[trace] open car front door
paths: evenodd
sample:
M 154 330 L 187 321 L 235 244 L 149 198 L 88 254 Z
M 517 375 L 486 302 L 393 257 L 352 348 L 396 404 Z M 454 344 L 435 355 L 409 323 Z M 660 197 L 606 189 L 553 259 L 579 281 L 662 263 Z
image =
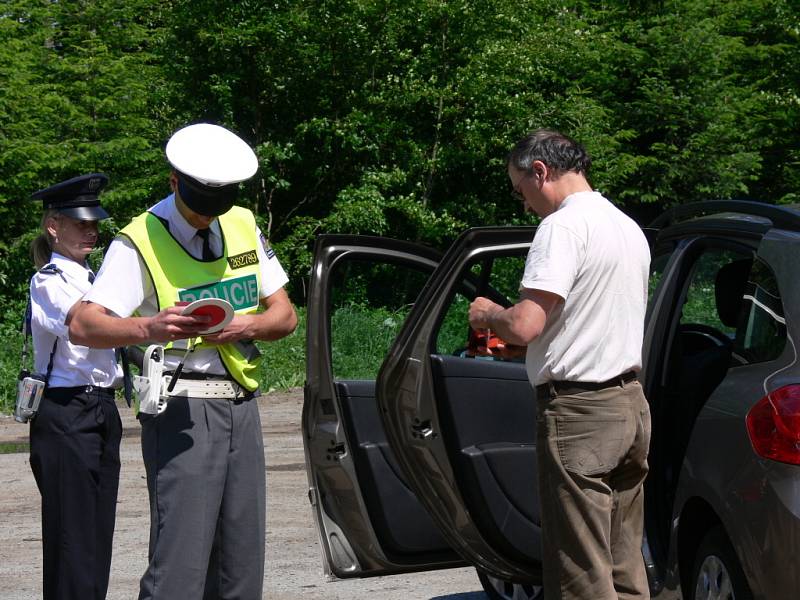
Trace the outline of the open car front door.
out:
M 379 373 L 376 394 L 391 448 L 408 483 L 449 544 L 480 571 L 505 581 L 536 585 L 541 583 L 541 544 L 537 484 L 535 393 L 528 381 L 523 358 L 502 347 L 502 341 L 470 346 L 467 309 L 474 296 L 486 296 L 504 306 L 516 302 L 526 254 L 536 231 L 532 228 L 473 228 L 461 236 L 444 257 L 409 314 Z
M 307 315 L 307 373 L 302 422 L 309 491 L 323 550 L 326 574 L 342 578 L 359 577 L 464 566 L 463 561 L 450 547 L 409 486 L 388 445 L 375 397 L 375 378 L 383 360 L 412 305 L 440 261 L 441 254 L 418 245 L 381 238 L 336 235 L 318 237 L 310 281 Z

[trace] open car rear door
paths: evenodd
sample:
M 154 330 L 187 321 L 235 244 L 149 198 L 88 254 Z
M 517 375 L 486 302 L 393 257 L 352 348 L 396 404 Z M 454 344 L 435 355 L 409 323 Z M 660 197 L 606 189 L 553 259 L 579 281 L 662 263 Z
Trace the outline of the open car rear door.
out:
M 377 399 L 392 450 L 409 484 L 449 544 L 481 571 L 506 581 L 533 584 L 541 583 L 541 546 L 537 483 L 535 395 L 527 376 L 523 359 L 497 341 L 494 345 L 485 342 L 483 351 L 469 347 L 468 305 L 477 296 L 486 296 L 505 306 L 517 301 L 525 257 L 536 230 L 532 227 L 471 229 L 463 234 L 445 255 L 408 316 L 381 369 L 377 384 Z
M 463 561 L 449 546 L 408 485 L 388 445 L 375 397 L 375 378 L 382 361 L 410 309 L 442 255 L 419 245 L 381 238 L 336 235 L 317 238 L 307 304 L 307 372 L 302 423 L 309 491 L 323 550 L 325 574 L 342 578 L 359 577 L 464 566 Z

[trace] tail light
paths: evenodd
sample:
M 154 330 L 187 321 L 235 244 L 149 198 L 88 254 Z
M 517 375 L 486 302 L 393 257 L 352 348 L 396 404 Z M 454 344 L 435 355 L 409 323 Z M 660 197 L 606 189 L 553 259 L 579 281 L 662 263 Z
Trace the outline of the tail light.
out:
M 746 426 L 751 443 L 756 453 L 761 457 L 785 463 L 800 465 L 800 385 L 789 385 L 771 392 L 752 407 L 746 417 Z

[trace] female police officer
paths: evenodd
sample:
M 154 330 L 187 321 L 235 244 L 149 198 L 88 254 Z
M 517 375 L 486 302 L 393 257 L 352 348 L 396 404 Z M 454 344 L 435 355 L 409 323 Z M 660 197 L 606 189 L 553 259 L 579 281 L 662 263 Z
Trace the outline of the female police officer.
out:
M 97 241 L 97 221 L 108 217 L 97 196 L 108 180 L 104 174 L 90 174 L 77 177 L 36 192 L 31 198 L 43 201 L 42 233 L 33 241 L 32 250 L 38 271 L 31 279 L 31 329 L 34 346 L 36 371 L 45 375 L 47 385 L 39 409 L 30 427 L 31 467 L 42 497 L 43 593 L 44 599 L 105 599 L 108 585 L 120 468 L 119 453 L 121 422 L 114 400 L 114 385 L 121 379 L 113 350 L 92 349 L 71 344 L 68 337 L 68 326 L 73 308 L 89 289 L 94 276 L 85 261 Z

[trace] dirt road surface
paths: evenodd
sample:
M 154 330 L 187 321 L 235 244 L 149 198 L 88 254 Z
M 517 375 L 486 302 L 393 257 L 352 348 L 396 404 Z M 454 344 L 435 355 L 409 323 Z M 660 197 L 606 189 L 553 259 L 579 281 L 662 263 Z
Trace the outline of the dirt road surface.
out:
M 302 391 L 294 391 L 264 395 L 259 401 L 265 443 L 268 501 L 265 600 L 286 600 L 486 600 L 474 570 L 469 568 L 375 578 L 329 582 L 323 577 L 320 548 L 307 495 L 307 483 L 300 429 Z M 28 462 L 28 452 L 0 454 L 0 600 L 31 600 L 41 598 L 41 550 L 40 499 Z M 146 564 L 148 526 L 147 491 L 140 451 L 139 426 L 124 403 L 120 408 L 123 422 L 122 467 L 109 600 L 131 600 L 137 598 L 138 582 Z M 11 417 L 0 417 L 0 444 L 27 443 L 28 426 L 16 423 Z

